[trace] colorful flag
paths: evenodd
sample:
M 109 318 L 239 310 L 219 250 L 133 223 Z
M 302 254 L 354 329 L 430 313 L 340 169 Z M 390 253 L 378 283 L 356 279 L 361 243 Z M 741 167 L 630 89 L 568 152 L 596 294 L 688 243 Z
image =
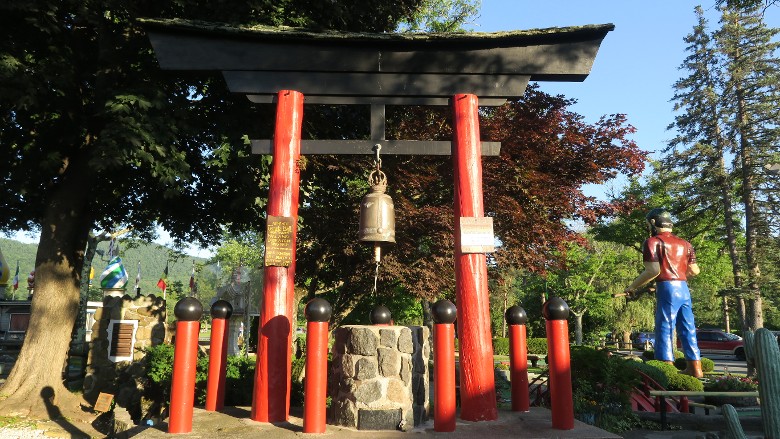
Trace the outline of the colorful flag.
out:
M 14 291 L 18 289 L 19 283 L 19 261 L 17 261 L 16 269 L 14 278 L 13 279 L 13 289 Z
M 191 295 L 195 290 L 195 277 L 194 279 L 195 273 L 195 264 L 194 259 L 192 265 L 192 270 L 189 285 Z
M 112 289 L 123 288 L 126 284 L 128 280 L 128 276 L 120 258 L 119 257 L 115 257 L 109 261 L 108 265 L 101 275 L 100 278 L 100 286 L 104 289 Z
M 110 241 L 109 247 L 108 250 L 108 256 L 109 260 L 113 259 L 115 250 L 115 240 L 113 237 Z
M 166 262 L 166 266 L 164 270 L 163 274 L 157 284 L 158 288 L 159 288 L 164 291 L 166 290 L 167 286 L 168 266 L 168 262 Z

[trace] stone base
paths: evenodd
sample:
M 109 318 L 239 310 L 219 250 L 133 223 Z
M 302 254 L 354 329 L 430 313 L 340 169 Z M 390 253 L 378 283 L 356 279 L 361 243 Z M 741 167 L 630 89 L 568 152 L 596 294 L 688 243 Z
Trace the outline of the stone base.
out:
M 329 381 L 329 393 L 332 397 L 334 421 L 337 425 L 359 429 L 385 430 L 394 429 L 406 430 L 426 422 L 430 408 L 429 399 L 428 359 L 430 355 L 430 347 L 428 341 L 428 327 L 378 326 L 343 326 L 334 331 L 333 358 Z

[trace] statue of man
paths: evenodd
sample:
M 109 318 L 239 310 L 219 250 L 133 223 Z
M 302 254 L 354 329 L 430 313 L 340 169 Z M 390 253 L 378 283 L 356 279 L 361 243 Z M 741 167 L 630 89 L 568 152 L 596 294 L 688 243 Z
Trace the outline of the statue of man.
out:
M 625 291 L 628 296 L 644 285 L 655 279 L 656 285 L 655 343 L 654 347 L 656 359 L 670 363 L 674 361 L 672 338 L 672 332 L 676 327 L 688 367 L 681 373 L 703 378 L 700 353 L 697 342 L 691 297 L 686 278 L 699 274 L 700 270 L 697 264 L 694 249 L 690 243 L 672 234 L 673 224 L 670 213 L 659 207 L 650 211 L 646 216 L 648 230 L 652 236 L 643 243 L 643 251 L 644 270 Z

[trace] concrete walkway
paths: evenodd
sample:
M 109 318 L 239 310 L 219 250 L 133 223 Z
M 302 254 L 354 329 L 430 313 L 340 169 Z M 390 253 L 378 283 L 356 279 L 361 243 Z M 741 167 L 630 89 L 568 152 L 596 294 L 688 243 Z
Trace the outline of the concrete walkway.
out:
M 388 438 L 399 438 L 415 439 L 423 437 L 437 437 L 457 439 L 464 438 L 480 438 L 489 439 L 512 438 L 543 439 L 556 438 L 599 439 L 619 439 L 619 436 L 575 420 L 575 428 L 571 430 L 555 430 L 551 428 L 551 413 L 548 409 L 532 407 L 530 412 L 522 413 L 507 411 L 499 411 L 499 420 L 488 422 L 472 422 L 457 420 L 456 432 L 450 433 L 433 432 L 433 420 L 407 433 L 396 431 L 362 431 L 327 425 L 326 433 L 319 435 L 302 433 L 302 419 L 298 416 L 291 416 L 289 422 L 276 424 L 260 423 L 250 420 L 248 409 L 229 407 L 221 413 L 211 412 L 196 408 L 193 417 L 193 432 L 186 434 L 178 434 L 174 437 L 191 438 L 271 438 L 276 439 L 309 437 L 367 438 L 373 439 Z M 154 427 L 146 428 L 137 427 L 126 432 L 129 438 L 172 438 L 166 431 L 168 425 L 163 423 Z

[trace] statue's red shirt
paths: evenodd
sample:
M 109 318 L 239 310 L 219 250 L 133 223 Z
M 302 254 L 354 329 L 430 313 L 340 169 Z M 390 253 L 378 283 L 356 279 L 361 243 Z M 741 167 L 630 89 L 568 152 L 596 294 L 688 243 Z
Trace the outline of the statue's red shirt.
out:
M 649 238 L 644 242 L 643 249 L 643 262 L 659 262 L 660 266 L 660 273 L 656 280 L 661 281 L 687 280 L 686 274 L 689 265 L 696 263 L 696 259 L 694 249 L 690 243 L 676 236 L 669 232 L 662 232 L 657 235 Z

